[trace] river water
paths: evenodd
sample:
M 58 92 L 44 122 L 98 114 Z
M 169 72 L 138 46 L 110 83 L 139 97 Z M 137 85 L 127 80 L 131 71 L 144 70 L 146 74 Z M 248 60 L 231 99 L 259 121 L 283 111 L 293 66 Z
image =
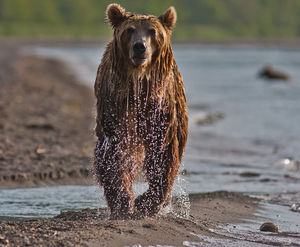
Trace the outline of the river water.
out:
M 263 197 L 268 203 L 275 203 L 290 221 L 285 225 L 294 225 L 293 231 L 299 231 L 300 212 L 290 212 L 290 205 L 300 203 L 300 119 L 300 49 L 283 47 L 252 46 L 200 45 L 175 44 L 173 48 L 176 61 L 183 76 L 186 90 L 189 113 L 189 139 L 184 158 L 181 178 L 185 180 L 186 193 L 194 193 L 221 190 L 239 191 L 247 194 Z M 97 187 L 85 186 L 65 186 L 59 187 L 11 190 L 0 190 L 0 208 L 1 216 L 24 217 L 46 217 L 56 215 L 62 210 L 101 206 L 105 206 L 103 194 Z M 67 63 L 70 68 L 82 82 L 92 87 L 94 82 L 96 71 L 105 47 L 104 45 L 80 46 L 30 47 L 25 53 L 33 53 L 44 57 L 59 59 Z M 257 74 L 267 63 L 288 73 L 292 78 L 290 82 L 279 81 L 275 82 L 265 81 L 259 78 Z M 224 118 L 209 125 L 198 125 L 199 121 L 209 114 L 223 114 Z

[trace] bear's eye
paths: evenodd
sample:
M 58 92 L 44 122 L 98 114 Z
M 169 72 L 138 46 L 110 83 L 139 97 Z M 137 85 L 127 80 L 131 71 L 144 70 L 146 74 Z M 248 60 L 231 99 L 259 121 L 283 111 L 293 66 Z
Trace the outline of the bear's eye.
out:
M 153 28 L 152 28 L 148 30 L 149 34 L 154 37 L 156 34 L 156 30 Z
M 127 27 L 127 31 L 126 29 L 128 35 L 130 35 L 136 30 L 134 28 L 130 27 L 128 29 Z

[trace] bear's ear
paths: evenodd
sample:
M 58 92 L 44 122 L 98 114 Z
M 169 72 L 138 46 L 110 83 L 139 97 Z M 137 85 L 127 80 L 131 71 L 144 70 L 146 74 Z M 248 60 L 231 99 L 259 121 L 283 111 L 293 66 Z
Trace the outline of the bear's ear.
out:
M 125 9 L 123 9 L 120 5 L 116 4 L 111 4 L 107 7 L 106 14 L 107 19 L 112 26 L 112 27 L 116 28 L 118 26 L 124 21 L 128 18 L 128 14 L 126 13 Z
M 175 8 L 172 6 L 171 6 L 161 15 L 158 18 L 163 25 L 169 30 L 171 31 L 174 27 L 177 19 L 177 16 Z

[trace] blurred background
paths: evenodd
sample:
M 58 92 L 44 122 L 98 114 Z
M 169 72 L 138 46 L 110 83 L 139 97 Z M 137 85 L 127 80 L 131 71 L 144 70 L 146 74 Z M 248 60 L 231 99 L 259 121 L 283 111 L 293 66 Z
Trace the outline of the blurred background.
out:
M 128 10 L 137 13 L 150 13 L 157 16 L 161 14 L 165 9 L 172 5 L 175 6 L 178 13 L 178 21 L 176 31 L 173 37 L 179 40 L 210 40 L 255 39 L 277 38 L 293 39 L 299 37 L 300 33 L 300 2 L 296 0 L 253 0 L 249 1 L 245 0 L 191 0 L 187 1 L 173 0 L 154 0 L 150 1 L 124 0 L 120 0 L 119 3 Z M 105 10 L 110 1 L 105 0 L 101 1 L 97 0 L 45 0 L 41 1 L 29 0 L 0 0 L 0 36 L 19 37 L 110 37 L 110 31 L 106 26 L 104 21 L 105 17 Z

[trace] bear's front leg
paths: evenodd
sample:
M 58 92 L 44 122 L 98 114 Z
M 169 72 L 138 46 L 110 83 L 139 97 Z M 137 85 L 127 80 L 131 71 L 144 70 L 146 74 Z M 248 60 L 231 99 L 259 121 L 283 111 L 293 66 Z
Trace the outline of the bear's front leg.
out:
M 127 176 L 126 168 L 124 164 L 124 159 L 122 150 L 119 144 L 110 142 L 106 139 L 105 141 L 98 141 L 95 151 L 95 171 L 98 182 L 103 186 L 105 195 L 109 209 L 111 214 L 110 217 L 115 219 L 118 218 L 127 218 L 131 216 L 133 212 L 133 196 L 132 185 L 129 176 Z
M 164 148 L 159 145 L 156 147 L 152 146 L 147 153 L 145 161 L 145 166 L 147 177 L 149 183 L 149 187 L 146 192 L 135 199 L 135 207 L 139 214 L 143 216 L 152 216 L 158 213 L 162 206 L 170 203 L 171 197 L 171 192 L 174 182 L 175 178 L 177 175 L 179 167 L 178 150 L 178 146 L 172 141 L 168 146 Z

